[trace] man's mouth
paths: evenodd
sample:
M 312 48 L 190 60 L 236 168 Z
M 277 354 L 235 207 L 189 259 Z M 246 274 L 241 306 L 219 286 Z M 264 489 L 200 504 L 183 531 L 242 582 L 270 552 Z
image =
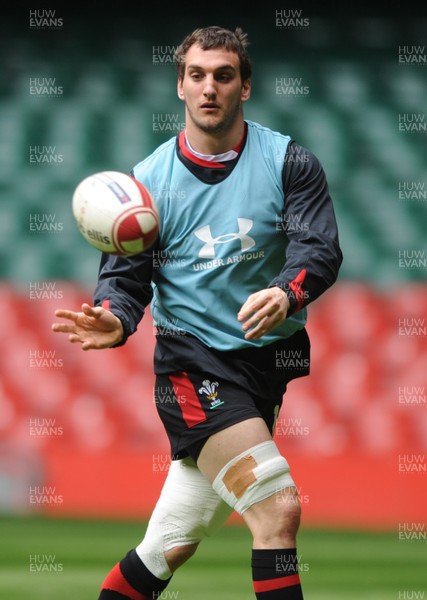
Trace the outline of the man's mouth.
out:
M 206 102 L 201 105 L 202 110 L 203 109 L 208 110 L 220 109 L 219 105 L 213 102 Z

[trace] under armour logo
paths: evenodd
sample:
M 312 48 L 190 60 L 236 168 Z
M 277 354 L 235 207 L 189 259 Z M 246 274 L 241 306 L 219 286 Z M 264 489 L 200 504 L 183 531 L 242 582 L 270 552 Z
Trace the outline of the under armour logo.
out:
M 239 229 L 237 233 L 232 233 L 224 234 L 215 238 L 212 237 L 210 225 L 206 225 L 193 233 L 202 241 L 206 243 L 204 245 L 201 249 L 198 256 L 205 259 L 215 258 L 215 245 L 227 243 L 239 239 L 241 246 L 241 252 L 246 251 L 255 246 L 255 242 L 253 238 L 247 235 L 253 226 L 253 222 L 251 219 L 241 218 L 237 218 L 238 226 Z

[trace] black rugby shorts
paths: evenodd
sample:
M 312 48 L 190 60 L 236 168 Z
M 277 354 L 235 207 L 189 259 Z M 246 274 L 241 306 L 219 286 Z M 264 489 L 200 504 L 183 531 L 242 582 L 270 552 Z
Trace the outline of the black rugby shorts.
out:
M 272 435 L 275 422 L 289 381 L 309 374 L 310 344 L 307 332 L 303 329 L 289 338 L 278 341 L 263 347 L 252 347 L 231 351 L 218 351 L 207 346 L 191 334 L 179 335 L 157 335 L 154 357 L 154 368 L 156 379 L 154 395 L 157 409 L 169 439 L 173 461 L 189 455 L 196 460 L 205 442 L 212 434 L 249 418 L 262 417 Z

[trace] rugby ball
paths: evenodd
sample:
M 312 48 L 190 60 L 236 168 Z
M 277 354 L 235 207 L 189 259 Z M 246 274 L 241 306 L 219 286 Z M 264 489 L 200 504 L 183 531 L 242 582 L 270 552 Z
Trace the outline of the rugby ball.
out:
M 72 198 L 72 211 L 79 230 L 85 239 L 94 247 L 100 251 L 115 255 L 131 256 L 149 249 L 157 239 L 159 232 L 159 213 L 153 196 L 145 186 L 130 175 L 120 171 L 102 171 L 91 175 L 83 179 L 75 188 Z

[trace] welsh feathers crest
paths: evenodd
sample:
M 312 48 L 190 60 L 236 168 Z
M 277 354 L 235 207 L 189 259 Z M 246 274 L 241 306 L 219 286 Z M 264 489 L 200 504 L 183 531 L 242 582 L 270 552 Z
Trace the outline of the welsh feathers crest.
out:
M 216 381 L 212 382 L 209 380 L 205 380 L 202 382 L 203 386 L 199 390 L 199 394 L 206 394 L 207 398 L 211 403 L 210 409 L 213 409 L 220 405 L 224 403 L 218 396 L 218 391 L 216 391 L 220 384 Z

